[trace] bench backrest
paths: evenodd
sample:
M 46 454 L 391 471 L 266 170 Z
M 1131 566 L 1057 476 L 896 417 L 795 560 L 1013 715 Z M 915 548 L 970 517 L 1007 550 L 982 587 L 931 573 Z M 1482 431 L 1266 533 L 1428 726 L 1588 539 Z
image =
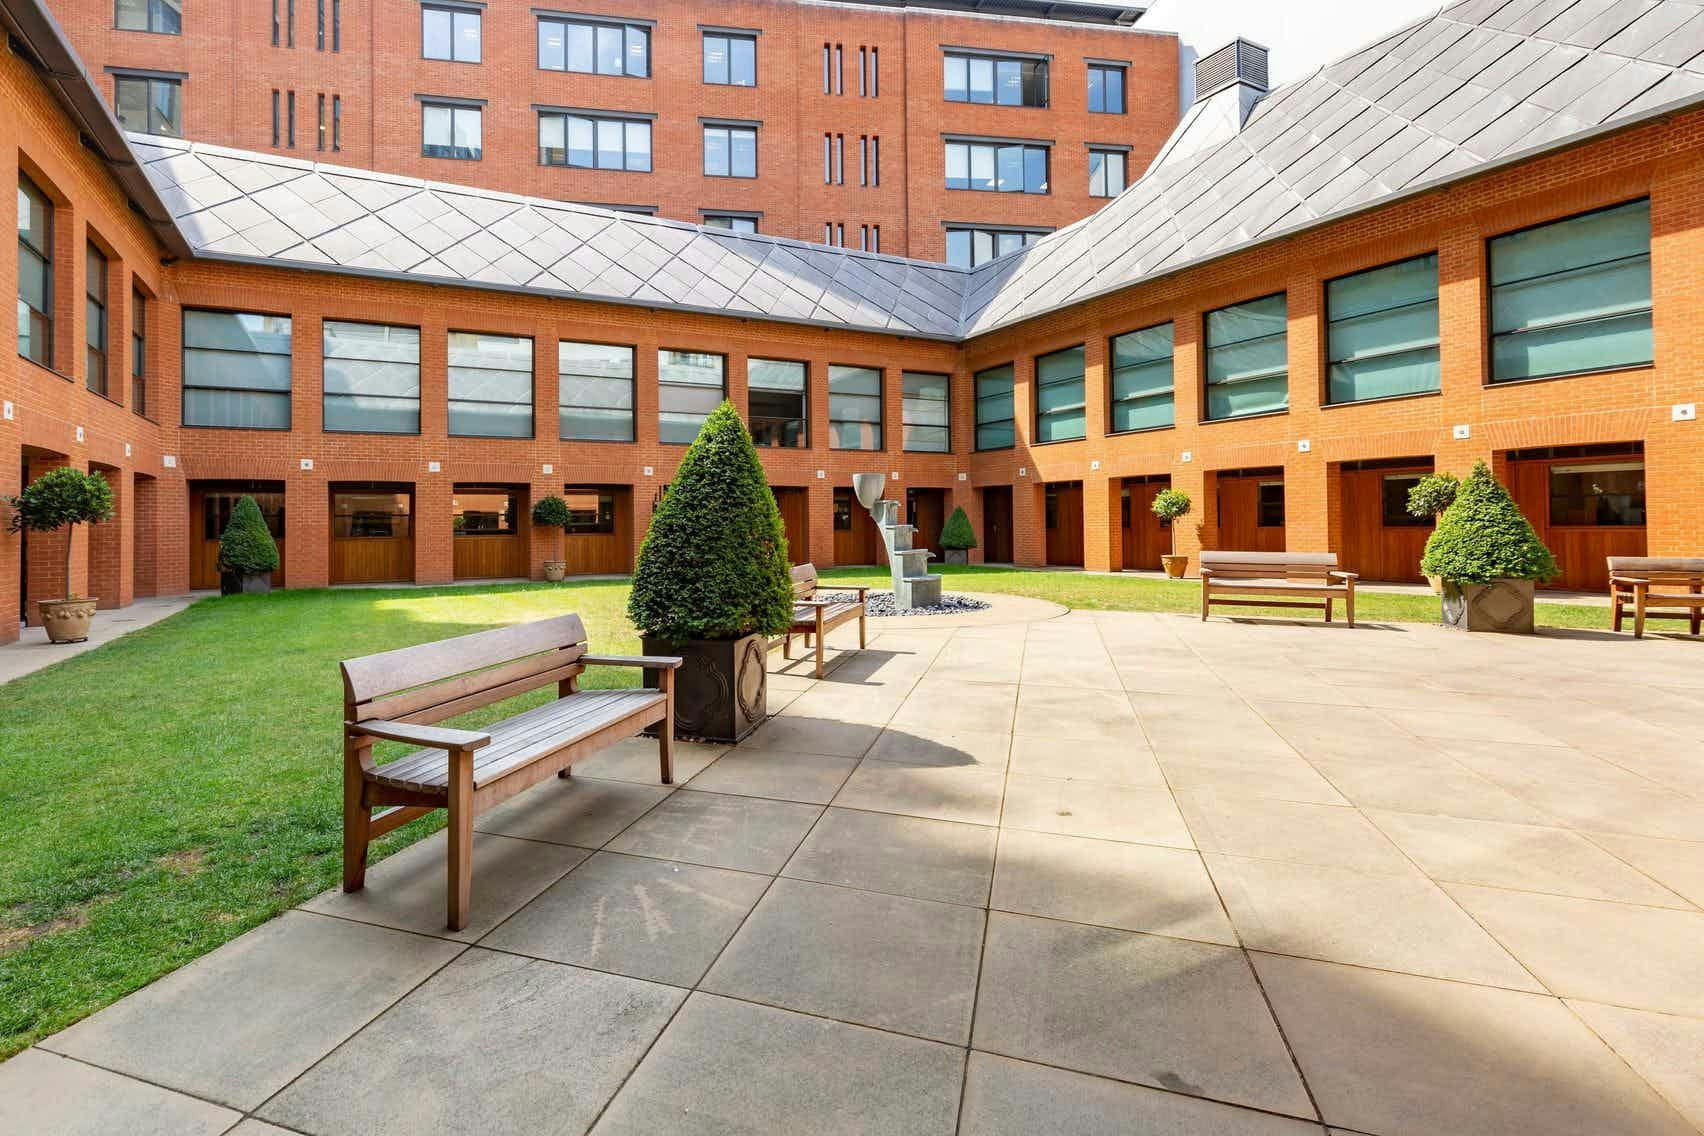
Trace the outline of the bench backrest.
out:
M 811 562 L 794 566 L 791 570 L 792 585 L 795 599 L 807 598 L 813 595 L 817 591 L 819 586 L 817 569 Z
M 1336 553 L 1204 551 L 1200 555 L 1200 567 L 1210 571 L 1215 579 L 1296 579 L 1315 580 L 1323 578 L 1339 566 Z
M 579 615 L 568 615 L 488 630 L 343 661 L 346 721 L 383 719 L 431 723 L 574 676 L 585 668 L 578 660 L 586 651 L 586 635 Z
M 1661 584 L 1694 584 L 1704 581 L 1704 558 L 1609 556 L 1607 560 L 1609 575 L 1637 577 Z

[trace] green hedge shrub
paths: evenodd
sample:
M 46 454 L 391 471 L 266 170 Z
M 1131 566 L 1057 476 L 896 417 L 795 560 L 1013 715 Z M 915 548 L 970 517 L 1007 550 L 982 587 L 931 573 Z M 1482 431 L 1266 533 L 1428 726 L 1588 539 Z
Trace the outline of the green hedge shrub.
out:
M 1483 460 L 1474 466 L 1427 542 L 1421 565 L 1423 573 L 1459 583 L 1483 584 L 1499 578 L 1545 580 L 1558 576 L 1558 568 L 1552 555 L 1502 485 L 1495 478 Z
M 269 574 L 278 568 L 280 560 L 277 547 L 254 497 L 245 495 L 237 501 L 221 537 L 218 567 L 221 572 L 249 576 Z
M 550 495 L 539 499 L 531 508 L 531 521 L 540 527 L 565 529 L 572 519 L 570 511 L 563 497 Z
M 977 542 L 971 524 L 963 507 L 959 506 L 955 508 L 943 527 L 939 539 L 939 544 L 944 549 L 967 550 L 977 547 Z
M 45 533 L 82 523 L 98 523 L 110 519 L 114 512 L 114 497 L 110 486 L 103 476 L 66 466 L 50 470 L 29 484 L 16 496 L 0 498 L 13 509 L 7 524 L 9 532 L 29 531 Z M 67 599 L 78 598 L 70 594 L 71 567 L 73 543 L 69 538 L 65 544 L 65 580 L 67 584 Z
M 1429 520 L 1437 518 L 1453 503 L 1460 489 L 1460 479 L 1453 473 L 1446 472 L 1425 475 L 1410 490 L 1407 501 L 1407 511 L 1412 516 Z
M 732 405 L 725 402 L 708 416 L 652 518 L 637 558 L 629 604 L 630 619 L 645 634 L 668 641 L 737 638 L 751 633 L 780 634 L 790 625 L 793 597 L 784 526 L 749 433 Z

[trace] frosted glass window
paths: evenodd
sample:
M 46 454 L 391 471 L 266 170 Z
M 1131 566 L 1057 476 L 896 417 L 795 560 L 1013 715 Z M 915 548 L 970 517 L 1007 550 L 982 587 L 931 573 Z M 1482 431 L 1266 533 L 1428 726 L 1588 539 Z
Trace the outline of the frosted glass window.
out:
M 1170 322 L 1114 337 L 1111 342 L 1111 375 L 1109 428 L 1113 433 L 1167 427 L 1174 425 L 1174 374 L 1173 369 L 1174 327 Z
M 664 349 L 659 351 L 659 440 L 665 443 L 689 444 L 694 441 L 705 419 L 725 398 L 725 357 L 718 354 Z
M 1287 409 L 1288 387 L 1287 358 L 1287 297 L 1282 293 L 1208 312 L 1206 319 L 1206 394 L 1208 419 L 1224 419 Z
M 975 406 L 975 450 L 1009 449 L 1015 445 L 1014 368 L 1011 363 L 977 372 L 974 378 Z
M 563 341 L 559 345 L 559 437 L 564 440 L 599 441 L 634 441 L 634 351 L 633 347 Z
M 1435 253 L 1328 281 L 1326 288 L 1328 353 L 1328 402 L 1339 403 L 1434 391 L 1440 388 L 1438 297 L 1438 261 Z
M 292 320 L 288 317 L 248 313 L 186 309 L 183 314 L 182 421 L 187 426 L 288 429 L 291 423 L 291 370 Z
M 905 451 L 950 453 L 950 376 L 945 374 L 908 372 L 902 375 L 902 446 Z
M 418 328 L 326 320 L 323 325 L 323 427 L 326 431 L 411 434 L 420 433 L 420 334 Z
M 829 410 L 830 444 L 832 449 L 859 450 L 882 450 L 882 374 L 879 369 L 831 364 L 829 371 Z
M 448 428 L 451 435 L 509 438 L 529 438 L 533 436 L 533 341 L 529 338 L 451 331 L 448 338 Z

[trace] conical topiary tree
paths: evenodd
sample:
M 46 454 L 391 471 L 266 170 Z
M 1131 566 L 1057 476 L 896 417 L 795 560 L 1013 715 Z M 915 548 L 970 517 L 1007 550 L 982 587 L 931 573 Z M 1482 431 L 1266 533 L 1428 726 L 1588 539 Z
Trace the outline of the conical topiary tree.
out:
M 791 622 L 793 597 L 784 526 L 750 436 L 732 404 L 725 402 L 708 416 L 653 516 L 638 555 L 629 602 L 630 619 L 643 633 L 668 642 L 737 638 L 749 634 L 781 634 Z
M 1495 478 L 1484 461 L 1478 462 L 1461 486 L 1427 542 L 1421 565 L 1423 573 L 1458 583 L 1484 584 L 1496 579 L 1547 580 L 1559 574 L 1555 560 L 1503 486 Z
M 978 546 L 972 526 L 964 508 L 960 506 L 955 508 L 944 525 L 939 538 L 939 545 L 944 549 L 970 550 Z
M 243 576 L 256 576 L 269 574 L 277 569 L 280 561 L 278 549 L 255 499 L 246 494 L 237 501 L 220 539 L 218 563 L 220 572 Z

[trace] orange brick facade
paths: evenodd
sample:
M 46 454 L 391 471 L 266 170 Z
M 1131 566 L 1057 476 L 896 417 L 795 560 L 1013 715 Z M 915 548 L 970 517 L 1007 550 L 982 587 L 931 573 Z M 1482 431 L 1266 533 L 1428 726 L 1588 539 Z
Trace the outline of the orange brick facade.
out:
M 482 12 L 482 61 L 476 64 L 423 59 L 420 0 L 339 0 L 340 51 L 317 47 L 319 9 L 331 18 L 332 0 L 277 0 L 281 23 L 295 11 L 294 47 L 286 30 L 274 48 L 270 4 L 187 0 L 181 36 L 115 29 L 113 0 L 64 0 L 54 10 L 109 102 L 115 67 L 181 74 L 186 138 L 561 200 L 654 208 L 664 217 L 699 222 L 706 210 L 760 213 L 761 232 L 819 242 L 828 223 L 854 248 L 863 226 L 879 226 L 881 252 L 944 260 L 947 222 L 1057 228 L 1086 215 L 1102 201 L 1089 196 L 1088 143 L 1128 146 L 1131 176 L 1146 165 L 1178 120 L 1178 43 L 1175 35 L 1119 26 L 788 0 L 736 0 L 711 6 L 684 0 L 565 7 L 572 12 L 652 19 L 651 78 L 630 78 L 540 70 L 534 6 L 490 3 Z M 567 169 L 539 164 L 536 105 L 654 115 L 652 173 Z M 1052 144 L 1051 191 L 1044 195 L 944 190 L 944 133 L 1049 140 Z M 943 46 L 1050 54 L 1050 99 L 1047 108 L 970 105 L 943 98 Z M 421 156 L 421 95 L 483 100 L 483 153 L 477 162 Z M 704 177 L 700 117 L 759 122 L 757 179 Z M 757 30 L 756 87 L 719 86 L 702 82 L 701 26 Z M 1088 113 L 1086 59 L 1125 62 L 1128 97 L 1125 114 Z M 296 143 L 273 145 L 274 90 L 296 97 Z M 340 149 L 319 146 L 319 96 L 338 97 Z M 879 138 L 880 185 L 859 185 L 860 138 Z M 843 139 L 842 182 L 823 184 L 823 135 Z M 823 93 L 824 46 L 840 51 L 839 93 Z M 860 52 L 874 50 L 875 95 L 859 94 Z

